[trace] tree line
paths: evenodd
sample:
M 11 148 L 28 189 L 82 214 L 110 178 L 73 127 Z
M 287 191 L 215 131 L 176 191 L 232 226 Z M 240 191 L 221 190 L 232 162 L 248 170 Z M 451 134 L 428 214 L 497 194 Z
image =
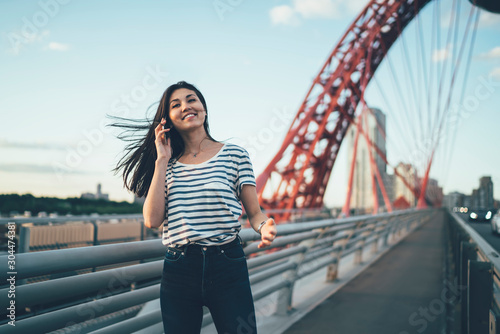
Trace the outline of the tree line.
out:
M 16 213 L 22 214 L 26 211 L 30 211 L 33 216 L 37 216 L 40 212 L 55 213 L 62 215 L 70 214 L 75 215 L 84 215 L 96 213 L 101 214 L 129 214 L 142 212 L 142 205 L 137 203 L 131 203 L 124 201 L 121 202 L 109 201 L 101 199 L 89 199 L 73 197 L 64 199 L 53 197 L 36 197 L 30 194 L 0 194 L 0 214 L 3 216 L 9 216 Z

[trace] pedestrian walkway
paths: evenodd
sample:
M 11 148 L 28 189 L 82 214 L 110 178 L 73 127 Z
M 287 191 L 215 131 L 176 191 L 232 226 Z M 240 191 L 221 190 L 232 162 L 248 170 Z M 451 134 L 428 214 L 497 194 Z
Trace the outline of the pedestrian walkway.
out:
M 334 334 L 385 334 L 440 333 L 445 323 L 445 301 L 443 301 L 443 291 L 448 288 L 443 285 L 445 274 L 444 270 L 445 256 L 444 225 L 444 212 L 440 213 L 404 239 L 351 281 L 283 333 L 289 334 L 323 333 Z M 455 290 L 450 286 L 445 296 L 450 299 Z

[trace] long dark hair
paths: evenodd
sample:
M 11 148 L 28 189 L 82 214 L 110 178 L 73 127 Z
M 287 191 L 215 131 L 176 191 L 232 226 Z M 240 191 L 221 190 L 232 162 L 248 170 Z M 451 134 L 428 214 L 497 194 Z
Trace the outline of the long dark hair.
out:
M 118 138 L 128 143 L 125 148 L 123 157 L 119 161 L 113 171 L 122 174 L 125 187 L 140 197 L 147 195 L 154 172 L 157 155 L 155 144 L 155 134 L 154 129 L 160 123 L 162 118 L 166 119 L 168 124 L 172 124 L 169 114 L 169 103 L 172 93 L 178 89 L 185 88 L 194 91 L 200 100 L 206 112 L 204 124 L 204 128 L 209 139 L 215 141 L 210 134 L 208 120 L 208 112 L 205 99 L 202 94 L 195 86 L 184 81 L 181 81 L 168 87 L 165 91 L 160 101 L 155 115 L 152 121 L 147 119 L 143 120 L 131 119 L 124 118 L 110 115 L 112 118 L 121 122 L 110 124 L 110 126 L 125 130 L 117 136 Z M 170 132 L 170 141 L 172 149 L 172 159 L 177 159 L 184 153 L 185 147 L 184 141 L 176 129 L 173 126 Z

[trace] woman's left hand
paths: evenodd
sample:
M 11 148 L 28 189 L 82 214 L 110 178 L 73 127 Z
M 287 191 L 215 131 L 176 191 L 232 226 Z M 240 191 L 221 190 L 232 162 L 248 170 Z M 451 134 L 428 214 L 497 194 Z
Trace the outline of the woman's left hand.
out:
M 276 223 L 275 225 L 274 219 L 270 218 L 268 219 L 267 219 L 265 224 L 262 226 L 260 230 L 261 234 L 261 242 L 258 246 L 258 248 L 263 248 L 271 245 L 271 244 L 274 240 L 277 234 Z

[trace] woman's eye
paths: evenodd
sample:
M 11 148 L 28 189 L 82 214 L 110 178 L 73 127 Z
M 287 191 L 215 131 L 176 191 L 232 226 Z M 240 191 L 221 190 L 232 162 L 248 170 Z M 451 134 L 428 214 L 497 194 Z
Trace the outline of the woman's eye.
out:
M 179 106 L 179 104 L 176 104 L 171 107 L 174 108 L 175 108 Z
M 188 102 L 195 102 L 197 100 L 193 99 L 189 99 L 191 100 L 188 100 Z

